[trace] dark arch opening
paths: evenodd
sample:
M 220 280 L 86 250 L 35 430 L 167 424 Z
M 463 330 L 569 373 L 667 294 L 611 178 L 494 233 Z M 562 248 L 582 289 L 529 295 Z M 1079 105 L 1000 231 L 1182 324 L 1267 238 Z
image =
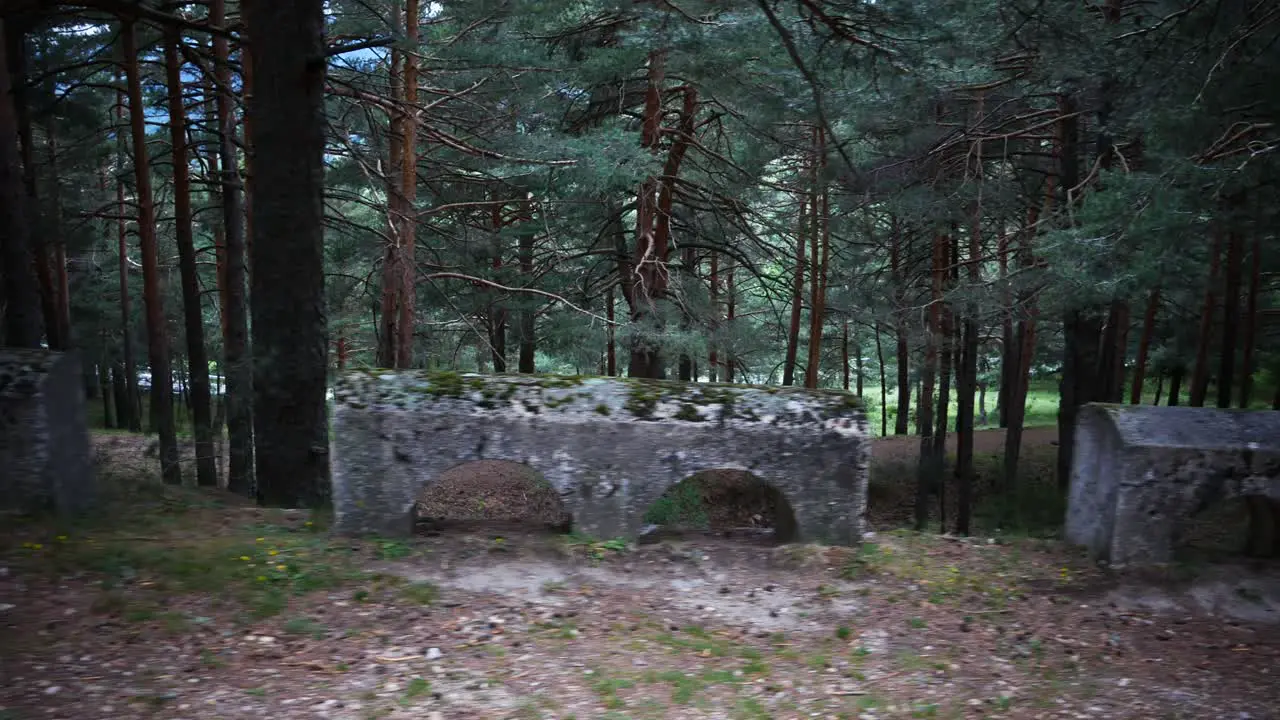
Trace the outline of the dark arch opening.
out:
M 781 544 L 793 541 L 797 536 L 797 524 L 792 506 L 783 493 L 747 470 L 713 469 L 698 472 L 671 486 L 645 510 L 643 521 L 654 528 L 650 536 L 697 534 L 742 538 L 770 544 Z
M 1280 558 L 1280 501 L 1261 495 L 1255 494 L 1218 500 L 1207 505 L 1186 519 L 1181 525 L 1175 549 L 1176 558 L 1183 561 L 1220 561 L 1247 558 L 1275 561 Z
M 569 532 L 573 520 L 558 494 L 539 472 L 522 463 L 496 460 L 478 460 L 457 465 L 442 473 L 419 492 L 412 511 L 414 532 L 418 534 L 431 533 L 443 530 L 545 530 L 555 532 Z

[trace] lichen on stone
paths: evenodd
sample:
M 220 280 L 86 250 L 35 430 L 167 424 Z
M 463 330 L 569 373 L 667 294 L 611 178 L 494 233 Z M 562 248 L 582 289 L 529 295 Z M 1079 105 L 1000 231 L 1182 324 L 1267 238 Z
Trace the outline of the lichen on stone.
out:
M 410 412 L 439 403 L 467 403 L 472 412 L 489 413 L 513 412 L 520 416 L 546 418 L 550 415 L 570 422 L 609 417 L 611 422 L 655 422 L 760 424 L 785 425 L 854 434 L 864 433 L 865 419 L 859 399 L 839 391 L 587 376 L 511 375 L 484 375 L 443 371 L 354 370 L 341 374 L 335 389 L 335 402 L 351 405 L 381 406 Z

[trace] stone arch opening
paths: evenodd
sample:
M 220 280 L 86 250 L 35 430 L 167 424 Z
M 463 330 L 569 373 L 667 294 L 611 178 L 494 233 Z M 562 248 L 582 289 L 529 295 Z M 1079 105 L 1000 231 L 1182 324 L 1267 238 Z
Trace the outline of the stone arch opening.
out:
M 1175 545 L 1175 558 L 1184 561 L 1209 561 L 1248 558 L 1274 560 L 1280 559 L 1280 500 L 1261 494 L 1227 496 L 1207 504 L 1182 522 Z
M 538 530 L 567 533 L 572 527 L 572 517 L 554 487 L 534 468 L 519 462 L 496 460 L 477 460 L 456 465 L 439 474 L 418 492 L 412 510 L 412 520 L 415 533 L 422 534 L 447 530 Z
M 651 535 L 707 534 L 748 539 L 764 543 L 781 544 L 793 541 L 798 535 L 798 527 L 793 507 L 783 492 L 754 474 L 744 470 L 726 469 L 711 469 L 698 472 L 672 485 L 644 511 L 643 522 L 651 528 Z

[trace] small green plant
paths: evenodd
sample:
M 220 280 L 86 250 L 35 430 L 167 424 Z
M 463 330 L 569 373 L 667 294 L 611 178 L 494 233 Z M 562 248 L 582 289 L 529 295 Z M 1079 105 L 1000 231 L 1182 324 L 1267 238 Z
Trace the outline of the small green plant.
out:
M 917 617 L 912 617 L 908 619 L 908 626 L 913 629 L 922 629 L 927 626 L 927 622 L 923 618 Z
M 401 542 L 384 540 L 377 543 L 375 554 L 378 559 L 392 560 L 405 558 L 412 554 L 412 548 Z
M 852 632 L 850 628 L 846 626 L 841 626 L 837 628 L 835 635 L 838 639 L 846 641 L 852 636 Z
M 408 683 L 404 694 L 406 698 L 416 698 L 424 696 L 430 692 L 431 686 L 429 682 L 425 679 L 420 677 L 414 677 Z
M 706 528 L 709 524 L 709 518 L 701 486 L 696 480 L 690 479 L 677 484 L 665 493 L 647 509 L 643 517 L 644 522 L 664 526 L 682 526 L 698 528 Z

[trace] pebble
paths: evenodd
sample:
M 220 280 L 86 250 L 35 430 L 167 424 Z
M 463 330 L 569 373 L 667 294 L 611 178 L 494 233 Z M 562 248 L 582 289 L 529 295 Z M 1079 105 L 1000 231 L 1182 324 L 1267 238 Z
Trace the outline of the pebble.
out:
M 44 689 L 44 694 L 48 695 L 52 695 L 56 694 L 61 691 L 61 687 L 56 685 L 52 685 Z
M 431 647 L 427 649 L 425 656 L 427 660 L 431 661 L 440 659 L 443 655 L 440 649 L 435 647 Z

